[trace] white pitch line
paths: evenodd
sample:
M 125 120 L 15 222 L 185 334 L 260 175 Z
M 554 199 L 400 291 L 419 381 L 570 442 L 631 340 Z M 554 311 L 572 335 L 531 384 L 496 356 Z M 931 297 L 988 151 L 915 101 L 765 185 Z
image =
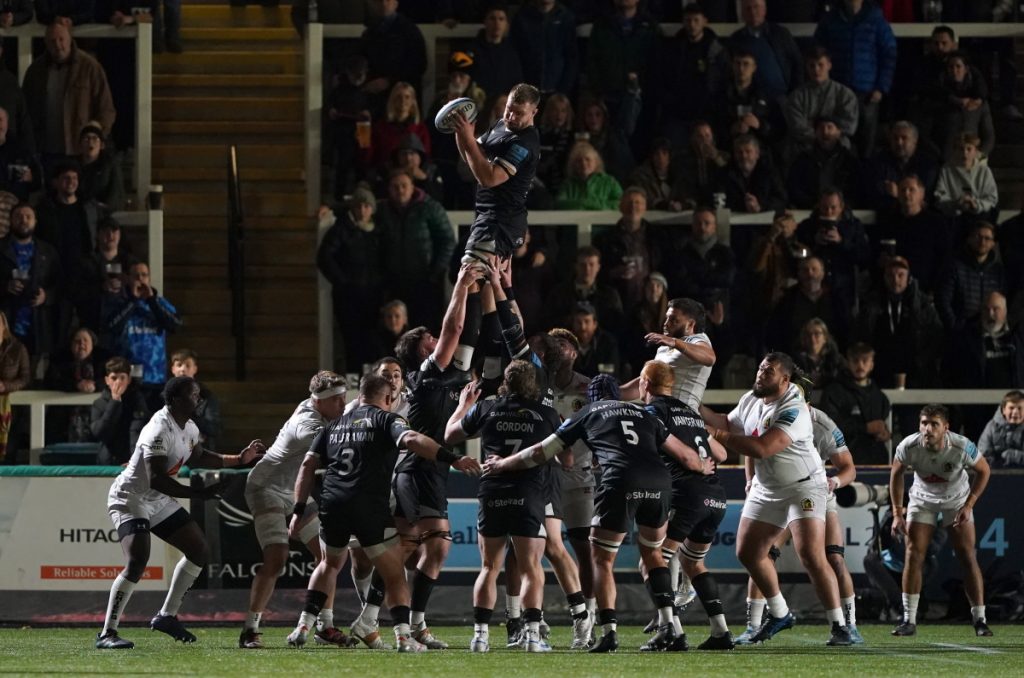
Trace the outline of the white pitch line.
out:
M 854 654 L 859 653 L 886 656 L 897 657 L 912 660 L 922 660 L 935 662 L 948 665 L 955 665 L 978 668 L 976 662 L 945 656 L 930 655 L 925 653 L 915 654 L 905 651 L 861 645 L 855 645 L 848 649 Z M 796 638 L 796 640 L 805 645 L 823 645 L 825 644 L 805 638 Z M 838 657 L 847 648 L 836 648 Z M 967 646 L 949 645 L 954 648 L 967 648 Z M 982 650 L 985 648 L 972 648 L 978 650 Z M 989 651 L 994 654 L 999 651 Z M 940 645 L 935 643 L 931 645 Z
M 988 655 L 1002 654 L 1002 650 L 960 644 L 931 642 L 930 645 L 938 647 L 962 650 L 970 652 L 975 652 Z

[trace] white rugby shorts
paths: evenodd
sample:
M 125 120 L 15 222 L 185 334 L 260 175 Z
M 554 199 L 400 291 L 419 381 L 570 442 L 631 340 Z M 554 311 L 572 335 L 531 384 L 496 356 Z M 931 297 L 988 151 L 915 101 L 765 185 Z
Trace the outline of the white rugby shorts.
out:
M 828 486 L 824 474 L 816 474 L 808 479 L 782 488 L 767 488 L 754 479 L 743 506 L 741 517 L 768 523 L 784 529 L 794 520 L 809 518 L 824 521 L 828 502 Z

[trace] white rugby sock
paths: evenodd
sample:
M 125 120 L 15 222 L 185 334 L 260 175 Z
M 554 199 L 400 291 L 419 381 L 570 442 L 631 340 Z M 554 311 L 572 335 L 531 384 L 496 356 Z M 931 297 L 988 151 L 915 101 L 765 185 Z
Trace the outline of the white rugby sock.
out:
M 506 594 L 506 608 L 508 616 L 511 619 L 520 618 L 522 614 L 521 601 L 521 596 L 519 595 L 512 596 Z
M 316 622 L 317 617 L 309 612 L 303 611 L 300 615 L 298 626 L 305 626 L 307 630 L 315 630 Z
M 379 618 L 380 606 L 367 603 L 364 606 L 360 616 L 364 623 L 372 626 L 377 624 Z
M 262 612 L 256 611 L 249 611 L 247 614 L 244 628 L 248 630 L 257 631 L 259 630 L 259 624 L 262 616 Z
M 425 612 L 421 611 L 420 612 L 412 611 L 411 614 L 411 628 L 418 628 L 425 626 Z
M 202 571 L 202 567 L 191 562 L 183 557 L 176 565 L 172 576 L 171 585 L 160 613 L 162 615 L 177 615 L 184 597 Z
M 905 593 L 902 595 L 904 611 L 904 621 L 912 624 L 916 624 L 920 594 L 907 594 Z
M 361 602 L 365 602 L 371 584 L 372 576 L 372 570 L 371 574 L 363 578 L 357 578 L 353 577 L 353 582 L 359 598 Z
M 672 621 L 673 627 L 677 635 L 683 635 L 684 631 L 680 620 L 678 616 L 673 616 Z
M 766 599 L 757 599 L 747 598 L 747 623 L 749 628 L 757 629 L 761 626 L 764 610 L 767 604 Z
M 845 617 L 846 625 L 850 627 L 856 627 L 856 595 L 846 598 L 842 598 L 841 601 Z
M 975 622 L 982 621 L 982 622 L 986 621 L 985 612 L 985 608 L 984 604 L 979 606 L 971 606 L 972 621 Z
M 770 613 L 773 617 L 780 618 L 785 617 L 789 612 L 788 606 L 782 594 L 779 593 L 767 599 L 767 606 Z
M 482 638 L 484 640 L 489 640 L 489 624 L 485 623 L 474 623 L 474 632 L 475 636 Z
M 729 632 L 729 629 L 724 614 L 718 614 L 709 618 L 712 634 L 715 636 L 722 636 Z
M 127 579 L 120 573 L 115 579 L 111 587 L 105 619 L 105 623 L 102 633 L 105 634 L 110 630 L 117 630 L 121 615 L 137 584 Z
M 833 608 L 835 609 L 826 610 L 826 617 L 829 623 L 837 623 L 843 626 L 844 622 L 844 616 L 842 608 Z
M 394 626 L 394 631 L 397 639 L 403 637 L 407 638 L 411 636 L 410 624 L 405 623 L 401 623 Z
M 323 608 L 318 615 L 317 619 L 318 623 L 318 628 L 328 629 L 334 627 L 334 620 L 333 609 L 327 608 Z
M 658 614 L 659 626 L 672 623 L 674 615 L 674 606 L 666 606 L 658 609 L 657 614 Z

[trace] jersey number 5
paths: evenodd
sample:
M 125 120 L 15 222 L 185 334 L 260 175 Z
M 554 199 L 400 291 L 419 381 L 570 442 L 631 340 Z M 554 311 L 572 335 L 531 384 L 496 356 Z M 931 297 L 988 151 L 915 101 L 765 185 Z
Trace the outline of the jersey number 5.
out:
M 633 429 L 634 421 L 620 421 L 622 430 L 628 444 L 633 445 L 637 445 L 639 442 L 639 437 Z

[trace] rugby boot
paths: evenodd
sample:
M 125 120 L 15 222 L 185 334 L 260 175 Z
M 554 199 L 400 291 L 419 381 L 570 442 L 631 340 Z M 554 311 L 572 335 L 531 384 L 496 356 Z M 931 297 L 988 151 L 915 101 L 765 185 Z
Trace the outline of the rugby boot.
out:
M 506 619 L 507 641 L 507 648 L 520 647 L 525 631 L 525 626 L 522 617 Z
M 751 645 L 755 643 L 752 639 L 757 632 L 757 630 L 752 627 L 748 626 L 743 633 L 734 640 L 735 645 Z
M 342 630 L 335 627 L 324 627 L 318 629 L 314 635 L 314 640 L 317 644 L 324 645 L 333 645 L 345 648 L 352 647 L 358 643 L 357 639 L 347 636 Z
M 727 632 L 726 634 L 719 636 L 711 636 L 697 647 L 700 650 L 707 650 L 718 651 L 733 650 L 736 644 L 731 634 Z
M 697 593 L 690 580 L 689 577 L 683 576 L 680 586 L 676 591 L 674 603 L 677 609 L 676 614 L 681 617 L 683 612 L 691 604 L 696 597 Z
M 837 622 L 833 622 L 831 626 L 830 637 L 825 644 L 829 646 L 849 646 L 853 645 L 853 641 L 847 627 Z
M 590 639 L 593 623 L 593 619 L 589 613 L 585 613 L 584 616 L 573 619 L 573 640 L 569 649 L 587 649 L 590 645 Z
M 238 645 L 240 649 L 263 649 L 264 645 L 262 641 L 262 634 L 255 630 L 246 628 L 241 632 Z
M 362 641 L 368 648 L 376 650 L 386 650 L 391 648 L 388 644 L 384 642 L 379 633 L 379 628 L 377 624 L 368 624 L 360 616 L 353 624 L 351 628 L 351 635 L 359 641 Z
M 96 638 L 95 647 L 98 649 L 130 649 L 134 648 L 134 643 L 120 637 L 116 629 L 110 629 L 104 634 L 98 633 Z
M 550 641 L 550 627 L 547 622 L 542 618 L 539 624 L 539 630 L 540 638 L 546 641 Z
M 643 633 L 647 634 L 651 634 L 656 632 L 659 628 L 660 622 L 659 618 L 656 616 L 651 619 L 643 629 Z
M 197 641 L 196 636 L 190 632 L 181 624 L 176 615 L 158 615 L 151 620 L 150 625 L 152 630 L 162 632 L 183 643 L 192 643 Z
M 900 623 L 897 627 L 892 630 L 891 635 L 901 637 L 907 637 L 916 635 L 916 624 L 905 621 Z
M 757 632 L 751 639 L 752 642 L 763 642 L 770 639 L 780 632 L 792 628 L 795 623 L 795 616 L 790 612 L 780 618 L 776 618 L 769 611 L 765 616 L 761 626 Z
M 292 647 L 299 648 L 303 647 L 307 642 L 308 638 L 309 628 L 305 625 L 299 625 L 287 636 L 287 644 Z
M 427 652 L 428 648 L 410 636 L 397 636 L 396 641 L 397 651 L 400 653 L 420 653 Z
M 993 633 L 987 624 L 985 620 L 978 620 L 973 623 L 976 636 L 981 637 L 989 637 L 993 636 Z
M 855 644 L 864 644 L 865 641 L 856 626 L 851 626 L 847 626 L 852 642 Z
M 525 635 L 525 639 L 524 648 L 526 652 L 533 653 L 551 652 L 551 645 L 544 639 L 540 637 L 539 633 L 533 633 L 527 632 Z
M 659 626 L 658 632 L 643 645 L 639 648 L 641 652 L 652 652 L 665 651 L 673 642 L 677 636 L 672 624 L 664 624 Z
M 485 653 L 489 652 L 489 640 L 481 635 L 474 635 L 470 644 L 470 651 L 473 653 Z
M 436 638 L 426 625 L 413 629 L 412 634 L 413 638 L 431 650 L 435 650 L 448 649 L 448 644 Z
M 593 647 L 589 649 L 589 653 L 611 653 L 617 651 L 619 644 L 616 630 L 612 630 L 605 633 L 597 643 Z

